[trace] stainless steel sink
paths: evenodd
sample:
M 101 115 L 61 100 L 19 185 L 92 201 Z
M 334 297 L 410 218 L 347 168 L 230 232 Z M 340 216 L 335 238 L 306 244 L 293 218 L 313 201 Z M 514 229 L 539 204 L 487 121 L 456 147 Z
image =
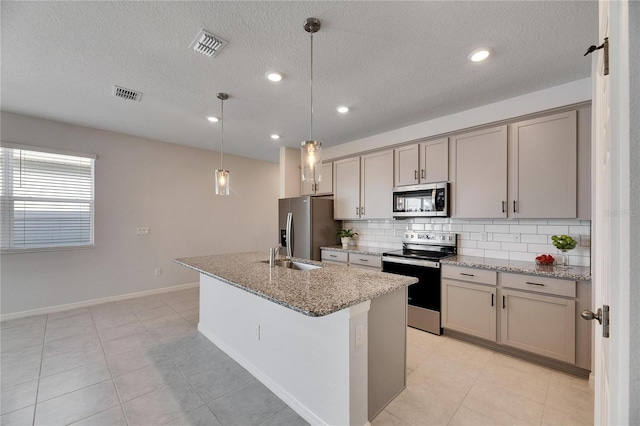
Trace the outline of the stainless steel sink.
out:
M 290 269 L 307 271 L 322 268 L 322 266 L 314 265 L 300 262 L 283 260 L 275 260 L 275 266 L 282 267 Z M 263 263 L 270 263 L 267 261 L 263 261 Z

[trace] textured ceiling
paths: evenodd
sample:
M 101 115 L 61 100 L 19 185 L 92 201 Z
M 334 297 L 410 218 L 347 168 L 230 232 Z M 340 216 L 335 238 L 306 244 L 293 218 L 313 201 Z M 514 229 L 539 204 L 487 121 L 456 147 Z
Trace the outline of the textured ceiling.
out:
M 309 36 L 302 27 L 307 17 L 317 17 L 323 27 L 314 37 L 314 137 L 327 147 L 590 76 L 591 60 L 582 56 L 587 47 L 597 41 L 597 1 L 496 2 L 330 1 L 102 2 L 1 1 L 1 106 L 3 110 L 218 151 L 220 142 L 219 124 L 208 123 L 206 115 L 220 115 L 219 91 L 231 95 L 225 103 L 225 152 L 277 162 L 279 146 L 298 147 L 301 141 L 309 138 Z M 207 30 L 229 42 L 215 58 L 209 58 L 188 49 L 201 28 Z M 141 102 L 128 102 L 111 96 L 113 84 L 144 93 Z M 478 46 L 489 46 L 496 53 L 487 63 L 473 64 L 466 56 Z M 276 84 L 267 81 L 264 74 L 272 69 L 284 73 L 284 80 Z M 352 111 L 345 115 L 336 112 L 337 105 L 348 105 Z M 270 140 L 271 132 L 283 135 L 279 141 Z

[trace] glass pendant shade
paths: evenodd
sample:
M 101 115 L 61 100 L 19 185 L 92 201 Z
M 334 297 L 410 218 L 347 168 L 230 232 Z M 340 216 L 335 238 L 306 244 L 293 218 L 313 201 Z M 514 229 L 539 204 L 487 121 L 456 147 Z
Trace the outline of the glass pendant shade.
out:
M 228 170 L 220 170 L 216 169 L 215 172 L 215 195 L 229 195 L 230 187 L 230 175 Z
M 316 141 L 303 141 L 301 149 L 301 161 L 302 181 L 319 182 L 322 180 L 321 168 L 322 160 L 321 156 L 322 152 L 322 147 L 320 142 Z
M 229 195 L 230 191 L 230 171 L 224 169 L 224 122 L 224 101 L 230 97 L 225 93 L 218 93 L 217 98 L 221 100 L 221 136 L 220 159 L 220 169 L 215 169 L 215 195 Z

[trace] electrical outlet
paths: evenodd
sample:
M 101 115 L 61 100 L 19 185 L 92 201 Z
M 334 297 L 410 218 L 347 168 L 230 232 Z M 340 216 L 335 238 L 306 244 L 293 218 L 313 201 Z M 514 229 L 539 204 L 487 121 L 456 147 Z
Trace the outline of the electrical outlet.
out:
M 145 236 L 150 234 L 150 228 L 148 227 L 139 227 L 141 228 L 137 228 L 137 236 Z
M 161 276 L 162 274 L 162 269 L 160 268 L 156 268 L 155 271 L 155 276 Z
M 480 235 L 480 240 L 483 241 L 487 241 L 487 233 L 485 232 L 481 232 Z
M 260 324 L 255 324 L 255 328 L 254 333 L 255 331 L 255 336 L 256 340 L 260 341 L 261 335 Z
M 520 234 L 516 233 L 518 234 L 512 234 L 513 236 L 513 241 L 515 242 L 519 242 L 521 241 Z

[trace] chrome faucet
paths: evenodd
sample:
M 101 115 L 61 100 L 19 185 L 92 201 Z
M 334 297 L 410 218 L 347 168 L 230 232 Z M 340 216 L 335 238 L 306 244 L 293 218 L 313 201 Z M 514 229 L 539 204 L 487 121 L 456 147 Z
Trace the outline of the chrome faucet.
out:
M 279 253 L 279 250 L 282 246 L 280 242 L 277 246 L 269 249 L 269 266 L 274 268 L 276 259 Z

